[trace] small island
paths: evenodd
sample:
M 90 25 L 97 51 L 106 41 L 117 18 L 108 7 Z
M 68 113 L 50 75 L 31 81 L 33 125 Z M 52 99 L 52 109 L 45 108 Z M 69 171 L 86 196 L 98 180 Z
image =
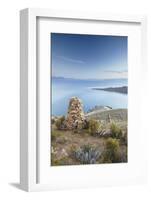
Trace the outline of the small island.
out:
M 94 90 L 101 90 L 105 91 L 114 92 L 125 94 L 129 93 L 128 92 L 128 87 L 127 86 L 123 86 L 121 87 L 116 87 L 102 88 L 91 88 Z

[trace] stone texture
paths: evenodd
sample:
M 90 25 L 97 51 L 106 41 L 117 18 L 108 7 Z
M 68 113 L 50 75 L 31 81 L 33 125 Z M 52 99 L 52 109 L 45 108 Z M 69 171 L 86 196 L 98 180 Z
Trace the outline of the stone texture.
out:
M 72 97 L 69 102 L 68 112 L 67 115 L 65 123 L 66 128 L 70 130 L 73 129 L 80 129 L 84 128 L 86 121 L 83 109 L 83 105 L 81 100 L 80 99 L 76 97 Z

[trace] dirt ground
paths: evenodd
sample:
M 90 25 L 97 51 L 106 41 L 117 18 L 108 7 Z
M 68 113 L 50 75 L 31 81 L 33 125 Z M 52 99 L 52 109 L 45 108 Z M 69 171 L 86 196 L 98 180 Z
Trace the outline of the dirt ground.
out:
M 89 134 L 87 130 L 85 130 L 81 133 L 75 133 L 72 131 L 55 130 L 57 129 L 51 131 L 55 131 L 56 137 L 55 139 L 52 139 L 51 144 L 51 153 L 53 160 L 51 158 L 52 165 L 61 165 L 59 164 L 54 164 L 53 162 L 54 160 L 58 160 L 65 159 L 69 165 L 77 164 L 81 164 L 79 162 L 72 158 L 71 153 L 73 149 L 76 149 L 84 145 L 91 145 L 94 147 L 99 149 L 99 151 L 103 152 L 107 138 L 102 137 L 92 136 Z M 121 151 L 126 151 L 125 146 L 120 145 L 122 146 L 120 146 Z

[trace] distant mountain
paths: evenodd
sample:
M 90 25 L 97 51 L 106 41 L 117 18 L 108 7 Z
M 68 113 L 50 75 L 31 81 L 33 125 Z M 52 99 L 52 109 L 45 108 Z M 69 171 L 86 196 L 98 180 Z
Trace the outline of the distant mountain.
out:
M 52 78 L 59 79 L 65 79 L 65 77 L 60 77 L 62 76 L 58 77 L 60 76 L 56 77 L 58 76 L 52 76 Z

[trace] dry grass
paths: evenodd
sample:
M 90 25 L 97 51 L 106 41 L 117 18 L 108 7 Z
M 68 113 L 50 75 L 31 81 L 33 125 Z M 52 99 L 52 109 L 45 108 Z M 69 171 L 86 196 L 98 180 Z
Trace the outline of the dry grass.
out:
M 55 166 L 66 165 L 77 165 L 81 163 L 73 157 L 72 154 L 73 150 L 75 150 L 83 146 L 84 145 L 92 145 L 95 147 L 100 149 L 100 151 L 105 151 L 107 138 L 97 136 L 93 136 L 90 134 L 88 129 L 83 129 L 78 132 L 77 131 L 57 130 L 57 127 L 53 124 L 51 128 L 52 128 L 51 138 L 51 165 Z M 121 129 L 123 133 L 127 133 L 127 109 L 115 109 L 117 110 L 112 110 L 101 112 L 96 114 L 90 115 L 86 118 L 88 119 L 92 118 L 100 121 L 103 129 L 107 129 L 111 127 L 111 122 L 116 122 L 116 125 Z M 119 150 L 121 154 L 127 162 L 127 144 L 119 141 Z M 104 163 L 103 159 L 101 159 L 96 163 Z M 111 121 L 109 120 L 109 116 L 110 114 Z

